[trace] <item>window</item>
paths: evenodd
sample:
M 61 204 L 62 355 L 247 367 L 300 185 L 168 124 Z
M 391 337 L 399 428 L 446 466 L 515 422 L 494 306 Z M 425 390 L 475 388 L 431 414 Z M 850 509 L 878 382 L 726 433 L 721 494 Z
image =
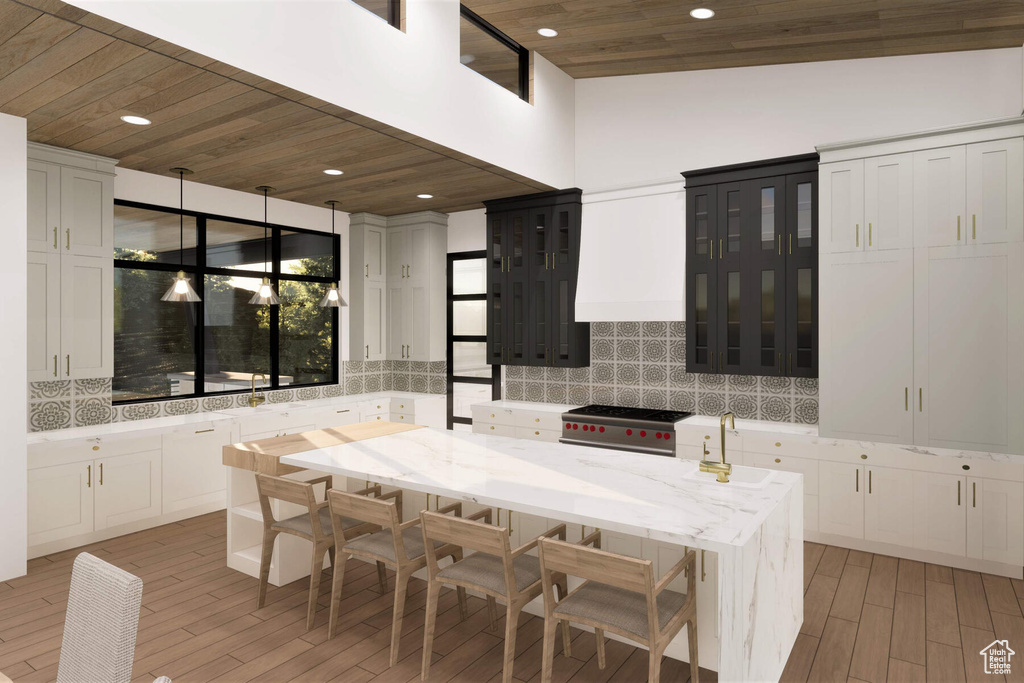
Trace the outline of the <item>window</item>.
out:
M 355 4 L 386 21 L 391 25 L 397 28 L 401 29 L 401 10 L 402 0 L 353 0 Z
M 124 402 L 233 392 L 249 390 L 253 372 L 265 374 L 269 388 L 337 383 L 338 309 L 318 306 L 327 287 L 339 280 L 339 236 L 271 225 L 265 241 L 262 223 L 186 211 L 180 235 L 178 210 L 117 200 L 115 206 L 114 402 Z M 160 300 L 178 270 L 184 270 L 202 301 L 197 303 L 173 303 Z M 260 306 L 247 303 L 265 275 L 271 279 L 282 302 L 277 306 Z
M 449 254 L 447 275 L 448 285 L 448 429 L 469 430 L 472 423 L 471 408 L 473 404 L 500 398 L 500 365 L 488 365 L 486 343 L 486 277 L 487 259 L 485 251 Z
M 462 64 L 509 90 L 524 100 L 529 100 L 529 52 L 515 41 L 466 7 L 462 4 L 460 23 L 460 60 Z

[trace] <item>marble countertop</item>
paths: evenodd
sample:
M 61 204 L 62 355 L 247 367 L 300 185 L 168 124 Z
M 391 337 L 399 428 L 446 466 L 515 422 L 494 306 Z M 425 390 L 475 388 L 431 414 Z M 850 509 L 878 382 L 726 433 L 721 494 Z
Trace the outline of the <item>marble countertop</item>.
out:
M 754 431 L 803 436 L 818 436 L 818 425 L 809 425 L 759 420 L 735 419 L 735 431 Z M 709 427 L 720 428 L 720 416 L 713 416 L 693 415 L 676 423 L 676 428 L 685 427 L 698 427 L 705 428 Z
M 472 404 L 474 407 L 483 407 L 494 410 L 511 410 L 532 411 L 562 413 L 580 407 L 576 405 L 521 401 L 503 400 L 496 400 Z
M 326 472 L 369 479 L 385 484 L 447 496 L 653 539 L 718 551 L 742 546 L 794 487 L 802 484 L 802 475 L 775 471 L 766 485 L 758 489 L 691 478 L 697 467 L 697 462 L 581 446 L 531 441 L 488 435 L 428 428 L 304 452 L 281 458 L 281 462 Z
M 42 432 L 30 432 L 27 436 L 28 445 L 59 442 L 69 440 L 99 438 L 127 434 L 140 434 L 153 431 L 167 431 L 177 428 L 198 425 L 229 424 L 263 414 L 280 414 L 298 410 L 308 410 L 382 400 L 399 399 L 417 400 L 443 397 L 444 395 L 396 391 L 350 395 L 306 401 L 282 403 L 266 403 L 256 408 L 238 408 L 182 415 L 163 416 L 154 418 Z

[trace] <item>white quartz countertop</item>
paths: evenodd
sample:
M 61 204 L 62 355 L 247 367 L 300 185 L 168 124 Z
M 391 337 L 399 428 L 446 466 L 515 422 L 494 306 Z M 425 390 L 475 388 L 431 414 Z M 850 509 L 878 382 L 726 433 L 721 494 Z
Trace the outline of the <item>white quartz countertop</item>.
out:
M 735 419 L 735 431 L 753 431 L 802 436 L 818 436 L 818 425 L 809 425 L 759 420 Z M 720 428 L 721 416 L 713 416 L 693 415 L 676 423 L 676 428 L 683 427 L 709 427 Z M 731 423 L 727 423 L 727 427 L 731 428 Z
M 692 461 L 572 445 L 521 440 L 513 438 L 426 428 L 282 457 L 283 463 L 481 503 L 677 544 L 717 550 L 743 546 L 793 487 L 802 483 L 802 475 L 775 471 L 766 485 L 758 489 L 691 478 L 698 465 Z
M 561 413 L 580 407 L 576 405 L 521 401 L 503 400 L 490 401 L 472 404 L 474 408 L 479 407 L 494 410 L 507 410 Z
M 247 407 L 179 415 L 170 415 L 147 419 L 121 422 L 51 431 L 29 433 L 27 437 L 28 445 L 79 439 L 100 438 L 125 434 L 172 430 L 176 428 L 201 424 L 228 424 L 266 414 L 283 414 L 292 411 L 310 410 L 382 400 L 399 399 L 416 400 L 436 398 L 443 398 L 443 395 L 395 391 L 349 395 L 305 401 L 281 403 L 266 403 L 256 408 Z

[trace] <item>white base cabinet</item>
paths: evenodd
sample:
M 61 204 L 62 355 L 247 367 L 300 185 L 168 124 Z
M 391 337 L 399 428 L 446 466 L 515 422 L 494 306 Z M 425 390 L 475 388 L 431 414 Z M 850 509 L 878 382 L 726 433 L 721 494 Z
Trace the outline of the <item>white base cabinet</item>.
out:
M 861 487 L 864 476 L 864 466 L 833 462 L 820 462 L 819 467 L 819 488 L 820 492 L 819 519 L 819 530 L 823 533 L 835 534 L 857 538 L 863 538 L 865 528 L 864 503 L 864 495 Z
M 968 477 L 967 481 L 969 504 L 965 501 L 967 508 L 967 557 L 1019 566 L 1024 564 L 1024 547 L 1021 542 L 1024 532 L 1024 495 L 1018 482 Z

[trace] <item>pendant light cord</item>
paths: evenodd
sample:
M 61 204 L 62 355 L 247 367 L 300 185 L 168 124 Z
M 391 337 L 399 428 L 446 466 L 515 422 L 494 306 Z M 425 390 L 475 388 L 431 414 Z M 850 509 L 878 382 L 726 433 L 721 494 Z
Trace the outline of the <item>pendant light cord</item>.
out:
M 265 201 L 265 215 L 264 219 L 265 231 L 265 274 L 267 271 L 268 258 L 267 241 L 267 237 L 268 233 L 267 226 L 268 225 L 267 218 L 267 203 L 268 189 L 264 189 Z
M 184 171 L 179 169 L 179 236 L 180 240 L 179 261 L 179 266 L 183 269 L 183 181 Z

